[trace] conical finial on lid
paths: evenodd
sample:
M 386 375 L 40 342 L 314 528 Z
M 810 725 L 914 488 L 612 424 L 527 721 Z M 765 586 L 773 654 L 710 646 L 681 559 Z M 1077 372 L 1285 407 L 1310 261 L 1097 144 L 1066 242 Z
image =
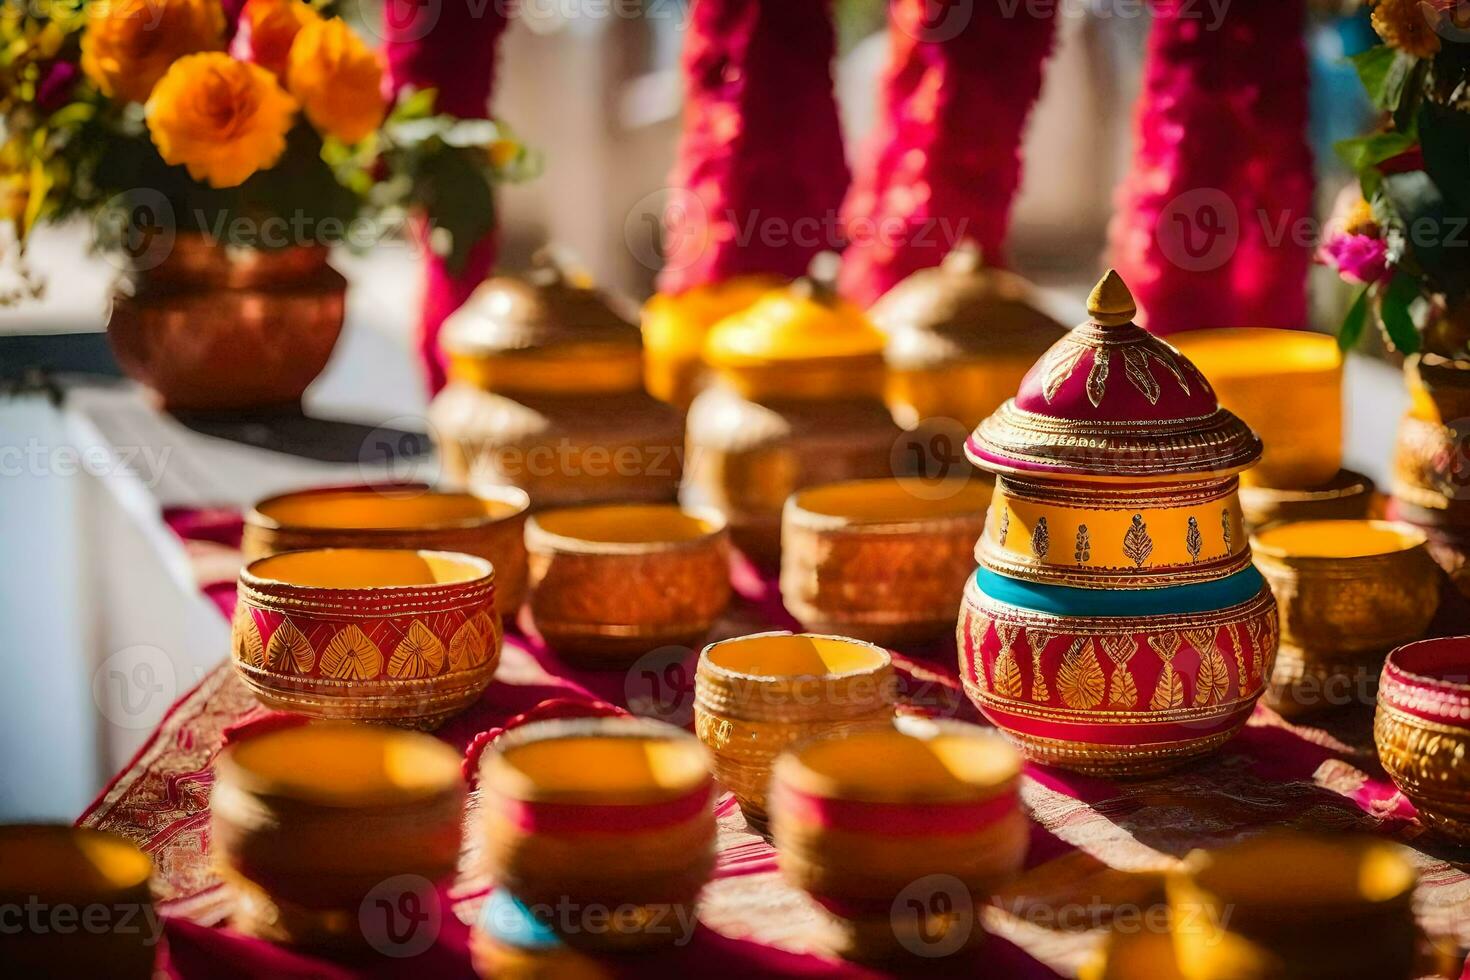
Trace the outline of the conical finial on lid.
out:
M 1119 274 L 1110 268 L 1094 287 L 1088 298 L 1087 305 L 1088 314 L 1095 323 L 1104 326 L 1119 326 L 1131 323 L 1136 313 L 1136 305 L 1130 291 Z

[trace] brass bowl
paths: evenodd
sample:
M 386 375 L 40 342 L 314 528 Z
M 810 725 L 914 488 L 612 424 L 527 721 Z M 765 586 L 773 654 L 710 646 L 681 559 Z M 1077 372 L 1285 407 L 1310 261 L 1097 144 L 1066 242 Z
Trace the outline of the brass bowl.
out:
M 713 867 L 715 837 L 714 786 L 705 749 L 685 730 L 657 721 L 624 717 L 541 721 L 522 726 L 502 736 L 480 762 L 480 809 L 487 870 L 498 884 L 533 909 L 546 911 L 551 929 L 573 947 L 614 950 L 666 944 L 680 938 L 676 923 L 693 923 L 694 903 Z M 601 927 L 587 921 L 558 919 L 567 908 L 577 917 L 585 910 L 615 911 Z
M 1396 649 L 1388 656 L 1381 679 L 1374 731 L 1380 762 L 1399 789 L 1413 802 L 1423 822 L 1453 840 L 1470 844 L 1470 637 L 1447 637 L 1420 641 Z
M 383 548 L 459 552 L 485 558 L 494 567 L 497 609 L 506 617 L 514 616 L 525 594 L 527 567 L 523 533 L 529 497 L 517 487 L 477 487 L 474 493 L 439 492 L 416 484 L 313 488 L 269 497 L 256 504 L 245 516 L 243 550 L 247 562 L 286 551 L 328 548 Z
M 695 732 L 711 751 L 716 778 L 735 796 L 748 822 L 763 832 L 767 821 L 766 793 L 772 766 L 777 756 L 796 741 L 817 735 L 847 731 L 892 718 L 897 682 L 890 654 L 878 646 L 845 637 L 769 632 L 720 641 L 703 648 L 695 671 Z
M 920 642 L 950 630 L 973 563 L 973 545 L 983 530 L 992 487 L 980 479 L 941 482 L 907 478 L 836 483 L 799 491 L 788 500 L 783 511 L 781 591 L 787 609 L 809 630 L 850 636 L 883 645 Z
M 327 549 L 290 552 L 254 561 L 241 572 L 232 640 L 233 667 L 244 683 L 266 706 L 322 719 L 377 721 L 430 729 L 472 704 L 489 684 L 499 662 L 502 628 L 494 606 L 494 573 L 489 561 L 461 553 L 378 549 Z
M 424 890 L 445 883 L 454 874 L 461 844 L 461 815 L 466 795 L 458 752 L 427 735 L 379 727 L 322 722 L 254 736 L 227 748 L 217 759 L 211 802 L 211 851 L 217 868 L 235 897 L 233 927 L 256 938 L 299 946 L 352 949 L 368 947 L 372 941 L 359 914 L 364 903 L 401 875 Z M 419 894 L 420 902 L 436 897 Z
M 1382 521 L 1348 520 L 1281 523 L 1257 531 L 1251 542 L 1255 562 L 1275 593 L 1280 616 L 1281 648 L 1264 700 L 1287 716 L 1352 701 L 1354 692 L 1369 696 L 1388 650 L 1424 635 L 1440 601 L 1440 573 L 1429 554 L 1424 533 L 1407 524 Z M 1366 696 L 1356 700 L 1371 703 Z
M 0 827 L 0 909 L 6 910 L 0 956 L 10 976 L 115 977 L 124 980 L 147 980 L 154 975 L 155 956 L 164 924 L 153 907 L 149 884 L 153 868 L 150 858 L 134 844 L 118 835 L 93 829 L 59 825 L 19 824 Z M 95 920 L 97 908 L 103 910 L 101 922 Z
M 1019 802 L 1021 757 L 1001 736 L 973 724 L 902 717 L 893 723 L 811 739 L 793 746 L 776 761 L 770 789 L 771 826 L 784 876 L 811 895 L 828 913 L 834 952 L 854 960 L 883 960 L 910 954 L 929 957 L 956 953 L 982 937 L 978 914 L 991 895 L 1020 870 L 1029 842 L 1028 824 Z M 926 894 L 915 894 L 915 883 L 933 875 L 936 886 Z M 906 898 L 916 898 L 912 915 Z
M 1295 980 L 1341 980 L 1349 977 L 1402 980 L 1415 976 L 1416 932 L 1411 903 L 1418 876 L 1400 846 L 1377 838 L 1276 833 L 1238 843 L 1217 851 L 1194 851 L 1168 879 L 1167 888 L 1179 967 L 1186 980 L 1264 980 L 1283 977 Z
M 534 626 L 551 647 L 574 662 L 593 667 L 625 668 L 645 652 L 664 646 L 698 646 L 728 603 L 730 594 L 728 537 L 723 517 L 715 510 L 624 504 L 542 511 L 527 520 L 525 539 L 530 558 L 531 593 L 528 608 Z
M 1359 473 L 1344 468 L 1330 481 L 1309 489 L 1287 490 L 1243 484 L 1239 491 L 1239 500 L 1246 527 L 1252 530 L 1282 521 L 1364 519 L 1380 516 L 1380 503 L 1373 481 Z

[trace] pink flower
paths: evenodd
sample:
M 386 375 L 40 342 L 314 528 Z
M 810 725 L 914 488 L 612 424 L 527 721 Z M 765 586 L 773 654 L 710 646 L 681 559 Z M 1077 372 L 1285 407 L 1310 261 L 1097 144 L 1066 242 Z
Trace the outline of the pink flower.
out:
M 1381 239 L 1363 234 L 1341 233 L 1331 238 L 1322 245 L 1318 254 L 1319 260 L 1336 268 L 1339 274 L 1345 281 L 1362 284 L 1370 284 L 1384 281 L 1389 275 L 1386 243 Z

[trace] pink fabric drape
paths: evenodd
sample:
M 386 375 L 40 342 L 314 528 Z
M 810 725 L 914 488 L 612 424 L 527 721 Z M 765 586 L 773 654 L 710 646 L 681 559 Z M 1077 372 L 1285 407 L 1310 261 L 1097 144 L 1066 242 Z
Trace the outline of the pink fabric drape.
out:
M 929 0 L 892 0 L 890 7 L 890 55 L 881 83 L 878 125 L 864 151 L 844 213 L 851 243 L 844 257 L 841 285 L 845 295 L 867 305 L 915 270 L 936 265 L 961 237 L 974 239 L 991 262 L 998 261 L 1021 171 L 1020 144 L 1025 122 L 1040 91 L 1044 64 L 1053 44 L 1055 17 L 1048 7 L 1043 16 L 1000 3 L 936 4 Z
M 1154 18 L 1136 123 L 1137 143 L 1133 168 L 1118 192 L 1118 212 L 1111 230 L 1112 263 L 1129 283 L 1149 329 L 1160 335 L 1192 328 L 1254 326 L 1302 328 L 1306 326 L 1306 282 L 1314 242 L 1301 225 L 1312 216 L 1313 171 L 1306 135 L 1308 101 L 1303 0 L 1236 0 L 1219 16 L 1188 0 L 1153 0 Z
M 389 84 L 395 93 L 405 86 L 438 90 L 438 110 L 464 118 L 482 118 L 488 116 L 495 71 L 496 45 L 507 24 L 508 3 L 503 0 L 419 2 L 412 0 L 386 0 L 383 7 L 382 24 Z M 475 244 L 463 269 L 453 271 L 443 258 L 424 250 L 425 280 L 416 344 L 430 394 L 437 392 L 445 382 L 444 359 L 438 348 L 438 334 L 443 321 L 455 311 L 494 267 L 497 240 L 494 232 Z

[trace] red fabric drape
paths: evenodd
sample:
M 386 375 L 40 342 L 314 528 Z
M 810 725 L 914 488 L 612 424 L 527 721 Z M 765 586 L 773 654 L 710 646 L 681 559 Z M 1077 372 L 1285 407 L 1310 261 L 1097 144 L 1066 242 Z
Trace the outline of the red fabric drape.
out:
M 879 124 L 865 149 L 844 215 L 852 243 L 845 256 L 841 285 L 845 294 L 866 305 L 911 273 L 936 264 L 961 237 L 974 238 L 992 263 L 999 258 L 1021 172 L 1020 143 L 1026 119 L 1040 91 L 1044 64 L 1053 44 L 1055 20 L 1048 7 L 1044 17 L 991 0 L 970 4 L 944 4 L 926 0 L 892 0 L 890 7 L 890 56 L 881 84 Z

